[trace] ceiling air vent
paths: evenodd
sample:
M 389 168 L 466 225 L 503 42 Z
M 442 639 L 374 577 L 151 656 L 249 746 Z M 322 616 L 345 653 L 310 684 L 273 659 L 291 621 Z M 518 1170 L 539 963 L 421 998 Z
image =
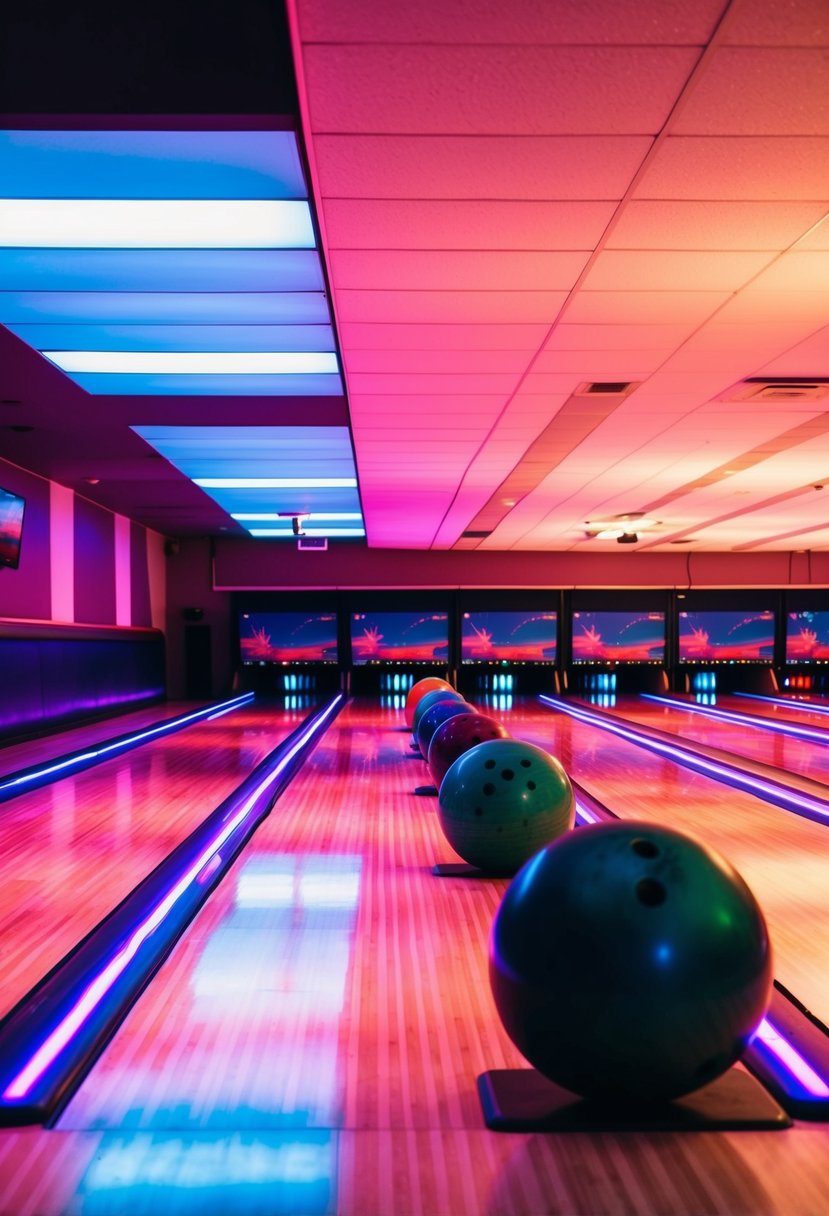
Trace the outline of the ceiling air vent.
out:
M 306 537 L 299 537 L 297 541 L 297 549 L 305 551 L 325 551 L 328 547 L 328 537 Z
M 745 379 L 728 389 L 717 399 L 727 401 L 748 401 L 746 400 L 777 402 L 818 400 L 829 395 L 829 377 L 759 378 Z
M 573 395 L 578 396 L 623 396 L 628 395 L 638 387 L 641 382 L 584 382 L 577 387 Z
M 490 530 L 484 530 L 480 531 L 472 530 L 462 532 L 461 537 L 465 539 L 481 539 L 489 537 L 492 534 Z

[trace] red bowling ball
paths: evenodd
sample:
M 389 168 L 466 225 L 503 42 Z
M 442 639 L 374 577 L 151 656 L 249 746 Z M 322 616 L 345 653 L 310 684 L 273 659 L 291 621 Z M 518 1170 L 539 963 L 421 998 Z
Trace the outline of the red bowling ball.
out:
M 480 743 L 492 739 L 509 737 L 509 733 L 503 723 L 489 716 L 476 712 L 469 712 L 449 718 L 439 726 L 432 737 L 428 750 L 427 763 L 435 783 L 439 787 L 446 772 L 454 761 L 465 752 Z
M 436 677 L 426 677 L 414 683 L 408 692 L 404 709 L 406 724 L 414 730 L 414 714 L 419 702 L 427 693 L 438 690 L 454 692 L 451 684 L 444 679 Z

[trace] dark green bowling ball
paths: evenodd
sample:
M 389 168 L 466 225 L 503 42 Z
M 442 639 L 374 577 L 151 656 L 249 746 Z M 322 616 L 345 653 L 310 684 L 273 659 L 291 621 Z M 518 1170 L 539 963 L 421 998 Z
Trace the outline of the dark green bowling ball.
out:
M 513 874 L 537 851 L 573 826 L 575 809 L 572 787 L 565 770 L 557 759 L 542 749 L 525 741 L 509 738 L 498 738 L 480 743 L 458 757 L 445 773 L 439 789 L 439 819 L 448 842 L 465 861 L 490 873 Z
M 495 918 L 490 945 L 490 976 L 495 1002 L 508 1035 L 533 1066 L 560 1086 L 585 1096 L 649 1101 L 669 1099 L 695 1090 L 724 1072 L 737 1060 L 766 1011 L 772 984 L 771 951 L 763 914 L 745 882 L 724 858 L 691 836 L 644 822 L 616 822 L 581 828 L 541 851 L 518 873 L 508 889 Z

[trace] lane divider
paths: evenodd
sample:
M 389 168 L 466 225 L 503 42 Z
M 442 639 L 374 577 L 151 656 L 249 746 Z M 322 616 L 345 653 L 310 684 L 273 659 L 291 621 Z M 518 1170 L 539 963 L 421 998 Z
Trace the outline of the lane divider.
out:
M 88 768 L 141 745 L 149 740 L 173 733 L 201 720 L 212 720 L 252 702 L 255 694 L 251 692 L 155 724 L 141 730 L 114 737 L 105 742 L 86 749 L 79 749 L 41 765 L 31 766 L 0 777 L 0 802 Z
M 48 1121 L 64 1106 L 113 1033 L 204 902 L 345 702 L 340 692 L 290 734 L 154 871 L 0 1022 L 0 1125 L 10 1126 Z

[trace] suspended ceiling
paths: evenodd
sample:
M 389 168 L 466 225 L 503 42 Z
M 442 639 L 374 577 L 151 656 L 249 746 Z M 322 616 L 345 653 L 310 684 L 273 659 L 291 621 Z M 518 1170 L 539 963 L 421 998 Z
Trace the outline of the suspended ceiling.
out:
M 298 104 L 347 397 L 308 397 L 90 395 L 8 333 L 1 336 L 0 396 L 24 402 L 0 408 L 0 424 L 31 422 L 34 432 L 2 432 L 0 452 L 172 535 L 241 527 L 140 436 L 156 426 L 339 427 L 350 422 L 368 543 L 371 547 L 619 551 L 599 530 L 636 532 L 639 551 L 676 545 L 707 550 L 821 549 L 829 545 L 829 512 L 820 489 L 829 479 L 829 18 L 823 0 L 781 5 L 770 0 L 609 2 L 377 4 L 376 0 L 288 0 Z

